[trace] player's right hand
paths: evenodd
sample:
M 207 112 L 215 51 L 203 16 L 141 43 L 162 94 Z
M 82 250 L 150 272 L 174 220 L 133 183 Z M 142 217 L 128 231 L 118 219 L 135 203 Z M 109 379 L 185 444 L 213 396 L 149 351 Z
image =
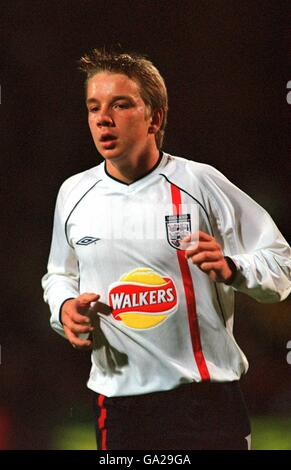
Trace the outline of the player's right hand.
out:
M 63 305 L 61 311 L 61 318 L 63 325 L 65 334 L 72 346 L 78 349 L 92 349 L 92 342 L 89 338 L 85 339 L 80 338 L 78 334 L 90 334 L 94 329 L 92 325 L 88 314 L 89 312 L 91 302 L 96 302 L 100 297 L 99 295 L 92 293 L 84 293 L 73 299 L 68 299 Z

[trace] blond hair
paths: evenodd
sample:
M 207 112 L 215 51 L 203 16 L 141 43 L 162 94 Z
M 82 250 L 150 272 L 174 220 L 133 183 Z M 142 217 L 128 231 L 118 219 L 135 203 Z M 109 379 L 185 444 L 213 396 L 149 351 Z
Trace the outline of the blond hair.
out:
M 82 56 L 79 62 L 80 68 L 86 75 L 85 86 L 87 90 L 87 82 L 96 74 L 103 71 L 108 71 L 114 73 L 121 73 L 136 81 L 139 86 L 141 96 L 146 105 L 150 107 L 151 112 L 161 109 L 163 112 L 163 118 L 160 129 L 155 135 L 156 142 L 158 149 L 161 149 L 163 142 L 167 120 L 168 104 L 168 100 L 167 91 L 164 80 L 158 70 L 149 59 L 144 56 L 134 53 L 109 52 L 104 49 L 100 49 L 95 48 L 90 52 Z

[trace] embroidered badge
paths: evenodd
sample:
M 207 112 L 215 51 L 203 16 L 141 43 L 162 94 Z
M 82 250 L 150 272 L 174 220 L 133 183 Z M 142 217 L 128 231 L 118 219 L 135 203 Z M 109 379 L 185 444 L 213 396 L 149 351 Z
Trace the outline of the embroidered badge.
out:
M 190 214 L 180 214 L 178 215 L 169 215 L 165 216 L 166 229 L 168 242 L 172 247 L 176 249 L 180 249 L 181 242 L 186 236 L 191 234 L 191 218 Z

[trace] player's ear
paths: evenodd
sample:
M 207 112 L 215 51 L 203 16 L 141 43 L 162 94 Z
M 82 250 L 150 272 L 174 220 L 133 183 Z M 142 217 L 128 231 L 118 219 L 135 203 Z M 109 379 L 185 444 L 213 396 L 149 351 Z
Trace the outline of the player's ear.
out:
M 150 125 L 148 131 L 148 133 L 155 134 L 158 132 L 161 127 L 163 121 L 164 113 L 162 109 L 156 109 L 152 111 L 152 113 L 150 121 Z

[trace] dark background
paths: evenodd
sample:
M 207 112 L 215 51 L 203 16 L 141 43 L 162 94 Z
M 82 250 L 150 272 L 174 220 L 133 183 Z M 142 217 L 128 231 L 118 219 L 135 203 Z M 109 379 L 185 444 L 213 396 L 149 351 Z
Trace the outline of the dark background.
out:
M 45 449 L 50 447 L 50 438 L 54 426 L 64 424 L 73 419 L 87 419 L 90 415 L 90 395 L 85 386 L 90 366 L 89 353 L 73 351 L 69 344 L 50 329 L 48 307 L 43 303 L 40 279 L 45 272 L 50 243 L 55 197 L 60 184 L 70 175 L 84 170 L 100 162 L 87 128 L 83 89 L 83 78 L 77 70 L 77 61 L 82 54 L 93 47 L 120 43 L 125 49 L 134 50 L 147 54 L 159 68 L 168 86 L 170 111 L 164 149 L 171 153 L 213 165 L 268 210 L 286 238 L 290 241 L 290 124 L 291 110 L 286 101 L 286 83 L 291 79 L 290 62 L 290 2 L 224 0 L 200 1 L 108 1 L 94 0 L 25 1 L 5 0 L 0 5 L 1 137 L 1 196 L 2 202 L 1 235 L 2 268 L 1 323 L 0 445 L 16 449 Z M 250 370 L 242 383 L 251 414 L 291 415 L 291 367 L 286 360 L 287 352 L 286 345 L 291 336 L 290 300 L 274 305 L 263 305 L 239 294 L 237 301 L 235 331 L 238 342 L 250 360 Z

